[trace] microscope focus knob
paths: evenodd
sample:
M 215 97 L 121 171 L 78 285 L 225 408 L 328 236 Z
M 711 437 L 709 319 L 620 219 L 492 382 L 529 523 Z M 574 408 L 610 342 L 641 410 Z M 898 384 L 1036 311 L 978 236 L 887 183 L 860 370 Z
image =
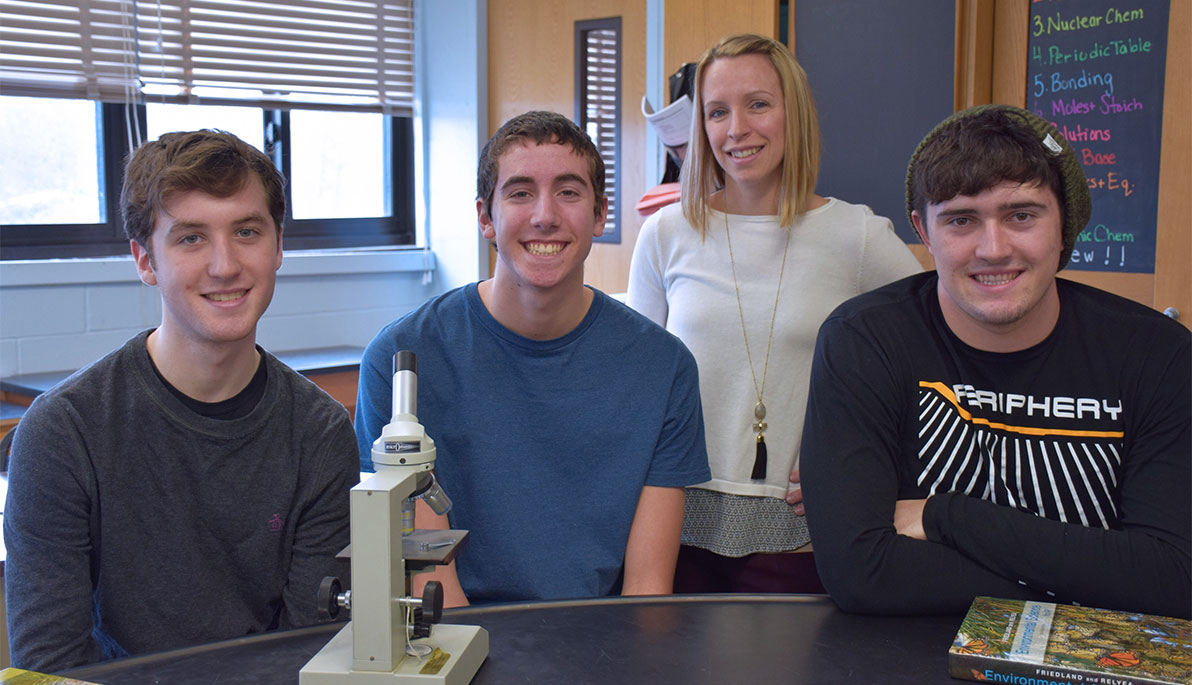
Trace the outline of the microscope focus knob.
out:
M 414 620 L 410 628 L 412 638 L 424 638 L 430 636 L 432 625 L 439 622 L 442 614 L 443 602 L 443 593 L 441 583 L 434 581 L 428 581 L 425 586 L 421 600 L 412 599 L 410 603 L 416 607 L 413 612 Z
M 429 624 L 433 624 L 438 623 L 441 619 L 444 603 L 443 590 L 440 582 L 436 581 L 428 581 L 425 586 L 422 598 L 422 608 L 424 621 Z
M 338 578 L 329 576 L 322 580 L 319 587 L 317 597 L 317 606 L 319 619 L 324 621 L 336 618 L 343 603 L 341 582 Z

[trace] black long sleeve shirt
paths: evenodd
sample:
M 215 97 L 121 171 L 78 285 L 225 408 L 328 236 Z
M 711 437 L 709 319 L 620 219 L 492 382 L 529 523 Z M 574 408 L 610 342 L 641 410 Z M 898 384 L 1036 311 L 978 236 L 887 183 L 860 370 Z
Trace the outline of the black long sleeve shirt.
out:
M 809 526 L 822 580 L 842 609 L 870 613 L 961 613 L 976 595 L 1032 598 L 1173 616 L 1192 615 L 1192 392 L 1189 331 L 1147 308 L 1086 286 L 1059 279 L 1060 317 L 1054 330 L 1042 343 L 1016 353 L 998 354 L 970 348 L 952 334 L 940 313 L 934 272 L 908 278 L 847 302 L 829 317 L 820 331 L 813 366 L 801 470 Z M 893 522 L 896 500 L 928 498 L 923 514 L 927 542 L 896 534 Z

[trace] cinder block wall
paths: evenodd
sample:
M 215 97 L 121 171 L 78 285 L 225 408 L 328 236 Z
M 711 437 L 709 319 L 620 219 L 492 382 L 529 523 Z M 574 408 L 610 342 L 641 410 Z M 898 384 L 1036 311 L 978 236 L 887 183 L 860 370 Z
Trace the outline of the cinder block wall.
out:
M 136 333 L 160 323 L 160 300 L 157 289 L 141 284 L 130 259 L 98 270 L 83 269 L 67 283 L 37 283 L 38 277 L 16 273 L 0 276 L 0 376 L 77 369 L 107 353 Z M 380 328 L 445 289 L 434 276 L 424 285 L 423 257 L 418 252 L 416 257 L 403 258 L 393 267 L 372 263 L 354 272 L 350 263 L 330 267 L 301 262 L 291 269 L 289 256 L 283 265 L 272 302 L 258 328 L 258 343 L 273 352 L 341 345 L 365 346 Z

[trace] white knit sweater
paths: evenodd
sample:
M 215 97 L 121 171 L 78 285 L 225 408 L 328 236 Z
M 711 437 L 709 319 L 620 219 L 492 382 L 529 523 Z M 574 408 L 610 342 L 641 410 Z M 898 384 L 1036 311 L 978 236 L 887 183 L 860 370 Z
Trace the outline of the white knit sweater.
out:
M 765 366 L 767 341 L 787 235 L 775 216 L 743 216 L 711 211 L 705 239 L 683 217 L 680 204 L 668 205 L 647 219 L 638 237 L 631 263 L 627 303 L 680 338 L 697 358 L 712 480 L 697 487 L 738 495 L 784 498 L 791 469 L 797 464 L 808 391 L 808 381 L 817 330 L 829 313 L 846 299 L 922 270 L 916 258 L 895 234 L 890 220 L 875 215 L 868 207 L 828 198 L 828 203 L 801 216 L 793 225 L 777 310 L 767 372 Z M 765 481 L 754 481 L 749 477 L 754 462 L 756 434 L 752 427 L 756 395 L 746 352 L 726 234 L 726 220 L 731 231 L 733 256 L 753 365 L 759 387 L 765 372 L 766 439 L 769 462 Z

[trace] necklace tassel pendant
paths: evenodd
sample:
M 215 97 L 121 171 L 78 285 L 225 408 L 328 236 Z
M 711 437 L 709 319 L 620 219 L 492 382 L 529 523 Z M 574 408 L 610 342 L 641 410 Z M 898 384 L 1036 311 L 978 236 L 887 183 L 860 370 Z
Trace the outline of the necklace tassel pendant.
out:
M 755 480 L 763 480 L 766 478 L 767 462 L 767 449 L 763 435 L 759 432 L 757 437 L 755 462 L 752 469 L 751 478 Z

